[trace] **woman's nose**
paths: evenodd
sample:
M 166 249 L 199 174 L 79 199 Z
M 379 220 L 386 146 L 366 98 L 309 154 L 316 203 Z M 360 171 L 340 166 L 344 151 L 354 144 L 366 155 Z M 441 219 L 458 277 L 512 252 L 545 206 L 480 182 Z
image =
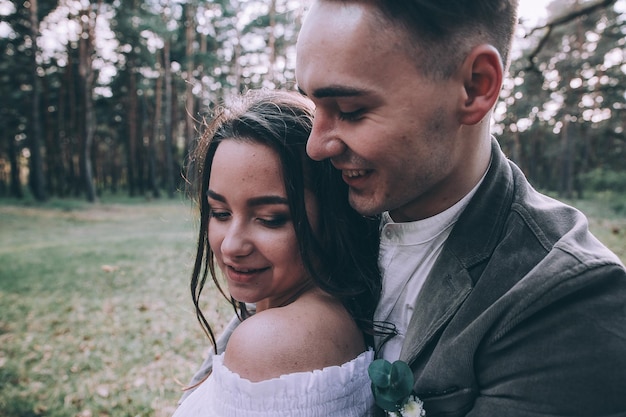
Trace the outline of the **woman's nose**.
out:
M 232 222 L 225 232 L 221 245 L 221 250 L 222 254 L 228 257 L 233 258 L 246 256 L 252 253 L 254 246 L 244 227 L 236 222 Z

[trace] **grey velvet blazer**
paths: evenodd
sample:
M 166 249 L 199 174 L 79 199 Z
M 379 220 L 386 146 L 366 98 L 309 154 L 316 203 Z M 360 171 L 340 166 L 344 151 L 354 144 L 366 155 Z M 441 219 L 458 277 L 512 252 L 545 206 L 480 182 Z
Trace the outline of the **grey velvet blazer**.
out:
M 410 364 L 416 380 L 413 391 L 423 400 L 427 416 L 508 416 L 626 416 L 626 271 L 618 258 L 589 233 L 586 217 L 580 212 L 535 191 L 518 168 L 504 156 L 494 138 L 492 145 L 492 162 L 484 181 L 453 229 L 417 300 L 400 358 Z

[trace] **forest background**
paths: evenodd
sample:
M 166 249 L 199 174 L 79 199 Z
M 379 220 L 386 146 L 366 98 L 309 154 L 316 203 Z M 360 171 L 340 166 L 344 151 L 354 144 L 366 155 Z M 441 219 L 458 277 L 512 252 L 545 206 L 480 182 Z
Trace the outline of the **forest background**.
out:
M 294 89 L 295 41 L 306 8 L 297 0 L 28 0 L 0 1 L 0 416 L 170 416 L 183 387 L 209 346 L 195 319 L 188 288 L 197 222 L 192 202 L 185 197 L 184 167 L 196 141 L 201 120 L 233 94 L 257 87 Z M 590 229 L 625 261 L 626 257 L 626 0 L 546 0 L 546 14 L 539 20 L 521 20 L 511 65 L 493 121 L 493 129 L 505 153 L 521 167 L 535 187 L 571 202 L 590 216 Z M 232 313 L 226 303 L 208 295 L 203 306 L 217 333 Z
M 299 0 L 97 0 L 0 0 L 0 197 L 20 198 L 26 194 L 42 202 L 51 197 L 80 197 L 92 202 L 107 194 L 123 193 L 130 196 L 173 197 L 182 185 L 181 172 L 197 138 L 199 122 L 232 94 L 257 87 L 294 89 L 295 42 L 305 9 Z M 536 187 L 568 197 L 582 197 L 586 191 L 626 192 L 626 63 L 626 0 L 546 0 L 546 14 L 542 21 L 521 21 L 511 68 L 493 119 L 494 131 L 504 150 L 522 169 Z

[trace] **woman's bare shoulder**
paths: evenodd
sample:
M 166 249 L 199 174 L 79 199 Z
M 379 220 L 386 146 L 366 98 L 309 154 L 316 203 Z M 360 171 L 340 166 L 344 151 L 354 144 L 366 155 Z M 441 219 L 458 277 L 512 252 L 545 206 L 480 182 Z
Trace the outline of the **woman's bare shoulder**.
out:
M 251 381 L 259 381 L 274 378 L 285 374 L 315 370 L 334 365 L 340 365 L 353 359 L 365 350 L 363 336 L 349 314 L 337 300 L 317 291 L 302 296 L 294 302 L 284 307 L 268 309 L 254 315 L 239 325 L 229 340 L 225 354 L 224 363 L 230 370 Z

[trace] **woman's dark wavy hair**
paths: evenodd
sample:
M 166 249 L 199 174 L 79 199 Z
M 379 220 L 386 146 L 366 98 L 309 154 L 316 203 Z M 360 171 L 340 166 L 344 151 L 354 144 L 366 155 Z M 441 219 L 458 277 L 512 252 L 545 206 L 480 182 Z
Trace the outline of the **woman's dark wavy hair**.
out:
M 365 335 L 367 343 L 372 345 L 373 314 L 380 296 L 381 280 L 377 262 L 379 241 L 379 219 L 365 218 L 352 209 L 348 202 L 348 190 L 338 171 L 327 161 L 314 161 L 306 155 L 306 143 L 312 127 L 314 108 L 309 100 L 297 93 L 260 90 L 247 92 L 227 107 L 221 108 L 211 122 L 205 125 L 190 164 L 194 172 L 190 173 L 191 185 L 198 201 L 200 210 L 200 223 L 195 261 L 191 281 L 191 292 L 198 320 L 217 351 L 215 336 L 200 307 L 200 297 L 209 273 L 221 294 L 230 301 L 240 318 L 244 318 L 249 314 L 244 304 L 236 301 L 226 294 L 219 284 L 213 253 L 208 241 L 209 208 L 207 193 L 213 159 L 217 148 L 222 141 L 232 140 L 264 144 L 276 152 L 281 162 L 285 188 L 299 248 L 305 268 L 320 288 L 341 300 Z M 306 213 L 305 190 L 310 190 L 315 197 L 319 208 L 318 230 L 313 230 Z

